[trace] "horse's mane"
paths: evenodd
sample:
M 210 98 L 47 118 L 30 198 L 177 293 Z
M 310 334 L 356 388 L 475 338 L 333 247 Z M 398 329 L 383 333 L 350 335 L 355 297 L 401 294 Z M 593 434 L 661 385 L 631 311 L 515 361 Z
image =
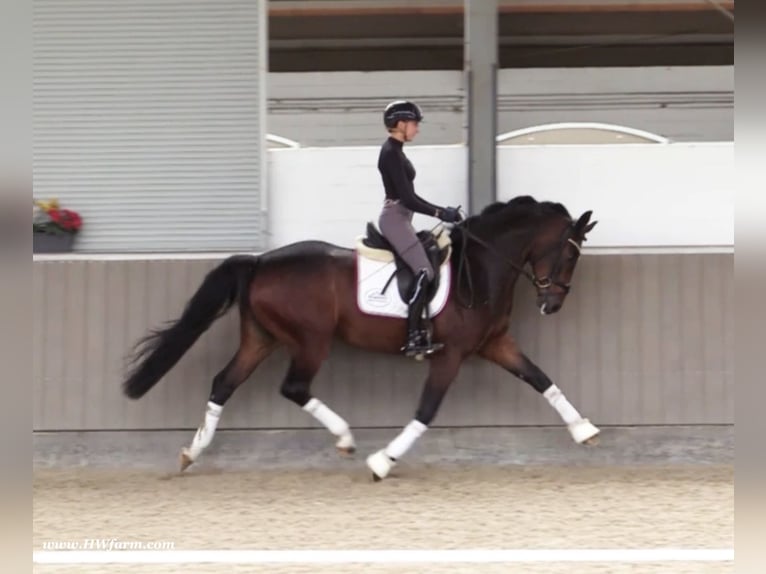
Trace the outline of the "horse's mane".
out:
M 526 195 L 515 197 L 507 202 L 495 202 L 485 207 L 479 214 L 470 217 L 465 221 L 466 226 L 476 230 L 483 229 L 490 231 L 500 228 L 504 228 L 511 224 L 520 225 L 526 220 L 537 219 L 549 215 L 556 215 L 571 219 L 571 216 L 565 206 L 560 203 L 548 201 L 539 201 L 531 196 Z

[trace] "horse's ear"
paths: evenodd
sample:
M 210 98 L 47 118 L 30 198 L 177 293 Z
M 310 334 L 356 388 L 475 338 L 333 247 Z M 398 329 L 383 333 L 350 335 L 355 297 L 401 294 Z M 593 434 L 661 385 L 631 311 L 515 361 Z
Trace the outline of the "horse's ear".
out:
M 594 228 L 598 221 L 596 221 L 589 223 L 590 218 L 592 214 L 590 210 L 582 214 L 574 226 L 574 235 L 583 239 L 584 240 L 587 233 Z

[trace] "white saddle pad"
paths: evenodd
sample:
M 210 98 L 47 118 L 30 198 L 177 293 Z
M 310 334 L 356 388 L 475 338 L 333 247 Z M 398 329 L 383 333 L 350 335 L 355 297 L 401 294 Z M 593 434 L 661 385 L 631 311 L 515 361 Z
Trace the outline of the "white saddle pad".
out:
M 357 251 L 356 259 L 357 263 L 357 301 L 359 309 L 363 312 L 372 315 L 403 318 L 407 317 L 408 306 L 400 296 L 396 278 L 392 279 L 384 294 L 383 289 L 396 268 L 393 261 L 382 261 L 368 257 Z M 440 275 L 439 286 L 435 295 L 429 304 L 429 312 L 431 317 L 437 316 L 444 308 L 448 299 L 451 283 L 451 269 L 448 258 L 439 270 Z

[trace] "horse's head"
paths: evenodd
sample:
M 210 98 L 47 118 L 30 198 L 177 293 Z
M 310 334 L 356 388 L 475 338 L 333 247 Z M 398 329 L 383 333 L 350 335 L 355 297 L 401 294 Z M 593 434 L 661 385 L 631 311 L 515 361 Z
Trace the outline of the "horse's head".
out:
M 537 295 L 536 304 L 542 315 L 552 314 L 560 310 L 569 291 L 573 274 L 587 233 L 593 229 L 597 222 L 590 222 L 592 211 L 587 211 L 575 222 L 563 215 L 546 219 L 545 223 L 540 229 L 527 258 L 532 267 Z
M 484 208 L 481 213 L 470 217 L 458 226 L 463 233 L 486 250 L 485 263 L 487 267 L 500 266 L 513 269 L 531 281 L 537 290 L 537 306 L 543 315 L 555 313 L 560 310 L 570 289 L 570 283 L 587 233 L 593 229 L 597 222 L 590 222 L 592 211 L 587 211 L 575 222 L 563 204 L 549 201 L 539 202 L 531 196 L 516 196 L 507 202 L 496 202 Z M 507 281 L 502 274 L 496 273 L 492 275 L 502 281 Z M 531 273 L 524 267 L 528 264 L 533 268 Z

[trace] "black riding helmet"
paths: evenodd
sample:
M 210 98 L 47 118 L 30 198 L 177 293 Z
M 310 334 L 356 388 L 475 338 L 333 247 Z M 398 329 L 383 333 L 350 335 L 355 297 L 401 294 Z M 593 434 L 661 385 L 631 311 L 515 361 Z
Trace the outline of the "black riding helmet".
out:
M 388 104 L 385 109 L 383 115 L 384 125 L 388 128 L 394 128 L 398 121 L 415 121 L 419 122 L 423 121 L 423 115 L 420 109 L 415 103 L 405 100 L 397 100 Z

